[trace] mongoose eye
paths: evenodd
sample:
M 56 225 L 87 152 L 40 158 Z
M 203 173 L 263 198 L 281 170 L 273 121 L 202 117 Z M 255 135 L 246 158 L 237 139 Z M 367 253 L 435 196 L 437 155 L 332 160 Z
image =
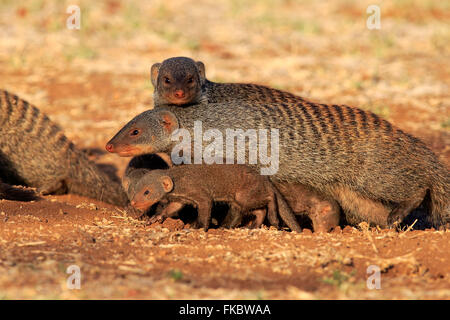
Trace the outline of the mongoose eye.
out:
M 170 84 L 171 83 L 170 79 L 166 77 L 164 80 L 164 81 L 166 84 Z
M 194 81 L 192 77 L 190 77 L 187 82 L 189 83 L 193 83 L 193 81 Z
M 141 132 L 137 129 L 133 129 L 135 130 L 132 130 L 130 134 L 131 136 L 135 136 L 139 134 Z
M 149 190 L 146 190 L 144 193 L 145 196 L 149 195 L 150 191 L 149 193 Z

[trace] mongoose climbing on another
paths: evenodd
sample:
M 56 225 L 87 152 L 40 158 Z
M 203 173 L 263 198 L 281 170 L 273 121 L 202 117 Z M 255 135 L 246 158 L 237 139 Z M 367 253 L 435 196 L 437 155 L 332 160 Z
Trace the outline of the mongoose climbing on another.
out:
M 295 220 L 289 207 L 267 177 L 257 174 L 251 169 L 243 165 L 193 165 L 176 166 L 166 170 L 153 170 L 148 173 L 137 182 L 135 195 L 131 203 L 135 207 L 141 209 L 147 209 L 155 203 L 164 200 L 176 203 L 169 207 L 175 211 L 163 210 L 164 217 L 170 216 L 187 204 L 193 205 L 198 211 L 198 224 L 207 231 L 210 223 L 213 202 L 226 202 L 230 204 L 230 219 L 229 223 L 231 227 L 239 225 L 241 221 L 243 214 L 252 211 L 266 208 L 269 222 L 273 225 L 278 226 L 278 214 L 290 229 L 301 233 L 300 228 Z M 258 212 L 257 217 L 262 216 Z
M 124 206 L 129 202 L 119 183 L 114 181 L 97 167 L 93 162 L 89 161 L 85 153 L 79 150 L 66 137 L 60 128 L 38 109 L 24 100 L 4 90 L 0 90 L 0 176 L 5 182 L 37 188 L 39 193 L 44 194 L 72 193 L 93 198 L 116 205 Z
M 195 137 L 195 121 L 201 120 L 202 132 L 213 129 L 224 137 L 233 129 L 254 130 L 274 128 L 279 130 L 278 148 L 279 168 L 270 178 L 273 182 L 283 181 L 302 184 L 338 202 L 349 221 L 356 223 L 363 221 L 386 227 L 401 221 L 427 198 L 428 217 L 433 226 L 438 227 L 450 219 L 449 206 L 450 175 L 448 170 L 422 141 L 404 132 L 371 112 L 343 105 L 333 105 L 317 104 L 300 99 L 286 103 L 274 89 L 273 100 L 278 102 L 265 103 L 260 101 L 248 102 L 244 101 L 225 103 L 200 103 L 185 107 L 169 105 L 141 113 L 124 126 L 106 145 L 106 150 L 125 156 L 163 152 L 170 154 L 179 141 L 171 139 L 171 134 L 178 132 L 178 128 L 186 129 L 191 137 Z M 245 139 L 246 164 L 259 171 L 263 166 L 261 162 L 248 163 L 249 140 Z M 204 149 L 210 145 L 210 141 L 202 139 L 199 145 Z M 190 156 L 194 158 L 195 151 L 193 142 Z
M 300 97 L 285 91 L 277 90 L 261 85 L 246 83 L 219 83 L 208 80 L 206 77 L 205 65 L 200 61 L 195 61 L 187 57 L 174 57 L 165 60 L 161 63 L 155 63 L 151 68 L 151 79 L 154 89 L 153 98 L 155 107 L 167 105 L 187 106 L 202 103 L 238 103 L 244 101 L 265 104 L 276 103 L 281 102 L 286 103 L 297 102 L 304 99 Z

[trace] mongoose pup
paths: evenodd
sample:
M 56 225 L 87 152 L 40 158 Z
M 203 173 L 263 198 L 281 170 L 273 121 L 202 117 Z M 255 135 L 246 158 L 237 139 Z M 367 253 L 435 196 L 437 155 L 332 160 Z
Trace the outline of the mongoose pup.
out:
M 153 97 L 155 107 L 167 105 L 187 106 L 200 103 L 228 103 L 232 102 L 236 103 L 243 101 L 268 104 L 281 101 L 284 103 L 297 102 L 303 98 L 287 92 L 273 89 L 262 85 L 238 83 L 217 83 L 206 79 L 205 66 L 201 61 L 195 61 L 190 58 L 184 57 L 174 57 L 165 60 L 161 63 L 155 63 L 151 68 L 151 79 L 154 89 Z
M 332 199 L 328 198 L 301 184 L 276 182 L 274 184 L 286 201 L 296 216 L 297 215 L 302 215 L 306 216 L 311 220 L 313 229 L 316 232 L 328 232 L 340 224 L 340 208 L 337 202 Z
M 145 154 L 143 155 L 134 157 L 128 164 L 122 179 L 122 185 L 127 193 L 129 199 L 132 200 L 136 193 L 136 186 L 141 178 L 152 170 L 159 169 L 168 169 L 172 166 L 169 156 L 165 154 Z M 149 218 L 149 223 L 157 222 L 162 220 L 164 215 L 160 213 L 164 210 L 172 213 L 171 217 L 176 217 L 173 215 L 186 206 L 182 203 L 161 201 L 157 205 L 153 217 Z M 248 221 L 247 227 L 252 228 L 259 227 L 263 222 L 266 215 L 265 210 L 259 209 L 253 211 L 246 217 Z M 236 227 L 240 220 L 240 216 L 234 217 L 229 214 L 225 220 L 221 223 L 223 227 L 231 228 Z M 188 211 L 188 216 L 193 216 L 194 212 Z M 168 161 L 164 159 L 169 159 Z
M 343 209 L 348 221 L 355 223 L 365 221 L 384 227 L 391 226 L 395 222 L 399 222 L 426 198 L 430 221 L 436 228 L 449 218 L 449 195 L 450 175 L 448 170 L 422 141 L 406 133 L 370 112 L 343 105 L 317 104 L 300 99 L 287 103 L 276 89 L 273 93 L 267 104 L 262 100 L 222 103 L 201 103 L 186 107 L 169 105 L 141 113 L 124 126 L 106 145 L 106 150 L 125 156 L 162 152 L 170 153 L 180 140 L 171 140 L 171 134 L 183 128 L 195 139 L 195 121 L 201 120 L 202 130 L 216 129 L 224 138 L 233 129 L 245 130 L 275 128 L 279 130 L 278 148 L 279 168 L 271 177 L 271 181 L 284 181 L 305 185 L 337 201 Z M 259 170 L 264 166 L 259 162 L 250 164 L 246 156 L 245 163 Z M 202 138 L 200 146 L 205 149 L 211 143 Z M 249 142 L 247 138 L 245 148 L 249 151 Z M 193 159 L 195 152 L 190 152 Z
M 114 181 L 97 167 L 93 162 L 89 161 L 85 153 L 79 150 L 66 138 L 61 129 L 37 108 L 13 94 L 0 89 L 0 176 L 5 182 L 35 187 L 41 194 L 60 193 L 67 192 L 93 198 L 116 205 L 125 206 L 128 201 L 127 197 L 120 184 Z
M 130 200 L 134 197 L 135 189 L 136 184 L 139 179 L 147 173 L 152 170 L 159 169 L 167 169 L 171 167 L 171 163 L 167 163 L 163 158 L 168 158 L 168 156 L 164 156 L 153 154 L 144 154 L 132 158 L 128 164 L 125 170 L 124 174 L 122 178 L 122 185 L 128 196 Z
M 278 214 L 291 230 L 302 232 L 294 218 L 290 209 L 278 191 L 272 184 L 267 177 L 257 174 L 249 167 L 242 165 L 194 165 L 176 166 L 166 170 L 153 170 L 140 179 L 136 187 L 137 191 L 131 203 L 135 207 L 141 209 L 147 209 L 155 203 L 164 200 L 184 205 L 189 203 L 198 209 L 198 224 L 207 231 L 210 223 L 213 202 L 226 202 L 230 204 L 230 216 L 239 219 L 247 212 L 267 207 L 268 220 L 272 224 L 278 225 Z M 164 215 L 169 216 L 176 212 L 165 211 Z M 238 225 L 240 221 L 234 221 L 232 225 Z M 174 206 L 178 210 L 179 206 Z

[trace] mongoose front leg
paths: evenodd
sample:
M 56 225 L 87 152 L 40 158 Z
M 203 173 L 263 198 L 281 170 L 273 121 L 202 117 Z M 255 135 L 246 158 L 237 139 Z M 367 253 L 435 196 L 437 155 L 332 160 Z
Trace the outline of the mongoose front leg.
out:
M 230 202 L 230 207 L 226 216 L 222 224 L 223 228 L 234 228 L 241 224 L 242 220 L 242 208 L 237 204 L 233 202 L 231 204 Z
M 151 223 L 158 222 L 163 222 L 166 218 L 171 217 L 171 218 L 176 216 L 179 211 L 184 207 L 184 203 L 180 202 L 170 202 L 161 212 L 156 214 L 149 219 L 150 224 Z
M 250 223 L 246 225 L 246 227 L 251 229 L 260 228 L 262 225 L 264 221 L 266 216 L 267 211 L 264 207 L 264 209 L 256 209 L 251 212 L 251 213 L 254 217 L 254 218 Z
M 199 199 L 195 202 L 197 202 L 197 208 L 198 212 L 197 223 L 194 225 L 201 227 L 206 231 L 208 230 L 210 223 L 211 219 L 212 201 L 209 199 Z
M 425 197 L 427 190 L 424 190 L 409 199 L 398 204 L 397 207 L 392 210 L 387 219 L 387 224 L 392 227 L 396 222 L 398 223 L 402 222 L 405 217 L 414 209 L 418 207 L 421 204 Z

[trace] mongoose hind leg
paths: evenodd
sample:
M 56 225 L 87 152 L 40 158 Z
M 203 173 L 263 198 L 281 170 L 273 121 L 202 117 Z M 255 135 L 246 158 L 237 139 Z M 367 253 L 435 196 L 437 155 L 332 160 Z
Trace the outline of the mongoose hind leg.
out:
M 416 208 L 421 204 L 425 197 L 427 190 L 422 190 L 409 199 L 401 202 L 394 208 L 387 218 L 387 222 L 389 226 L 393 226 L 395 223 L 399 223 L 403 221 L 403 220 L 412 210 Z
M 196 205 L 198 213 L 197 221 L 193 224 L 193 226 L 199 228 L 203 228 L 206 232 L 208 229 L 211 221 L 212 201 L 209 199 L 206 198 L 202 199 L 196 199 Z
M 223 222 L 222 221 L 222 226 L 225 228 L 234 228 L 240 225 L 242 221 L 242 210 L 240 206 L 233 202 L 230 205 L 228 212 Z
M 357 192 L 346 186 L 340 185 L 334 187 L 332 191 L 333 196 L 342 208 L 347 220 L 350 224 L 357 224 L 361 222 L 365 222 L 387 228 L 388 224 L 387 222 L 391 209 L 382 204 L 381 202 L 366 198 Z

